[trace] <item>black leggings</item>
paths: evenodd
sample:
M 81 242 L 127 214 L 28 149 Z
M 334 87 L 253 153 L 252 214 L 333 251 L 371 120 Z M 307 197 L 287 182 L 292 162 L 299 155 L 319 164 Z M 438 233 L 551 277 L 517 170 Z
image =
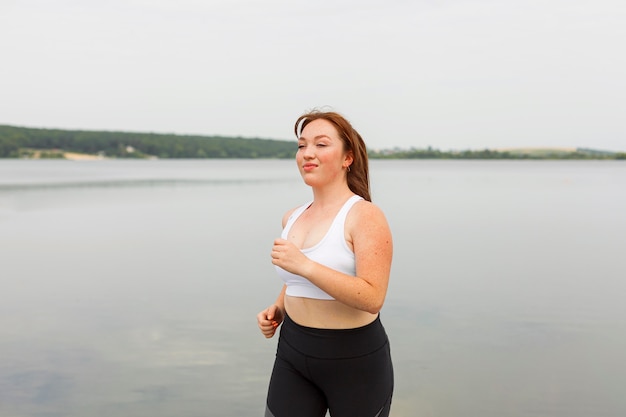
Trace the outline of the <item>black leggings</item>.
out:
M 324 417 L 328 409 L 332 417 L 388 417 L 390 409 L 393 387 L 393 372 L 388 339 L 379 317 L 367 326 L 347 330 L 320 329 L 301 326 L 286 316 L 281 328 L 275 362 L 269 387 L 265 417 Z

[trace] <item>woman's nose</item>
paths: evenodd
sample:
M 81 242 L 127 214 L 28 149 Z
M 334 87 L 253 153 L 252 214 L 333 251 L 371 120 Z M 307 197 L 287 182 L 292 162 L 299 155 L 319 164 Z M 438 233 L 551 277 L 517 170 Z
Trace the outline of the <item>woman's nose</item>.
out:
M 315 153 L 314 150 L 315 150 L 314 146 L 308 145 L 306 147 L 305 145 L 303 152 L 303 156 L 306 158 L 310 158 L 314 157 Z

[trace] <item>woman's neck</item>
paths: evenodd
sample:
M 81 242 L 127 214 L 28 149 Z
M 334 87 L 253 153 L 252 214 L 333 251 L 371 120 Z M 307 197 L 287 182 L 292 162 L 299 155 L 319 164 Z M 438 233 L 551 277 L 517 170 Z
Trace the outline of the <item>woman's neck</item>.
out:
M 334 187 L 313 188 L 313 195 L 314 197 L 313 204 L 319 208 L 332 207 L 344 203 L 354 194 L 345 183 L 340 186 Z

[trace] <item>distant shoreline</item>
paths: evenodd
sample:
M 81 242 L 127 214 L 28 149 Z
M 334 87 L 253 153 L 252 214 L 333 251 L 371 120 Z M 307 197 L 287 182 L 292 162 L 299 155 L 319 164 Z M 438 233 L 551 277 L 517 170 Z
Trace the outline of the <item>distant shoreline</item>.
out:
M 405 160 L 409 159 L 438 160 L 444 159 L 455 160 L 548 160 L 626 160 L 626 153 L 613 153 L 564 147 L 554 148 L 501 148 L 496 150 L 466 151 L 446 151 L 413 149 L 409 150 L 398 150 L 370 151 L 369 156 L 371 160 L 386 159 Z M 97 154 L 84 153 L 59 149 L 20 149 L 17 156 L 4 157 L 4 159 L 49 160 L 54 159 L 76 161 L 91 161 L 133 159 L 150 159 L 154 160 L 161 159 L 290 159 L 282 157 L 251 157 L 247 156 L 237 157 L 186 157 L 166 158 L 140 153 L 133 156 L 129 155 L 121 156 L 107 156 L 101 153 Z
M 254 138 L 211 136 L 188 136 L 168 134 L 115 132 L 105 131 L 83 131 L 29 128 L 0 125 L 0 158 L 38 159 L 98 160 L 115 158 L 148 159 L 289 159 L 294 157 L 296 150 L 294 141 Z M 384 149 L 369 149 L 369 157 L 373 159 L 602 159 L 610 160 L 626 159 L 626 152 L 614 152 L 588 148 L 562 147 L 529 147 L 470 150 L 452 150 L 444 151 L 429 147 L 404 149 L 400 148 Z
M 71 160 L 83 161 L 92 160 L 99 160 L 108 159 L 103 156 L 97 155 L 86 154 L 70 152 L 65 152 L 63 153 L 64 159 Z
M 370 160 L 412 160 L 416 159 L 425 160 L 590 160 L 626 160 L 626 154 L 598 155 L 581 154 L 577 152 L 541 155 L 541 153 L 534 154 L 530 152 L 526 154 L 497 153 L 496 151 L 484 150 L 486 151 L 465 151 L 461 153 L 442 153 L 437 156 L 429 156 L 416 153 L 405 156 L 390 154 L 370 154 Z M 16 157 L 0 158 L 1 159 L 42 160 L 94 161 L 113 160 L 128 160 L 132 159 L 151 160 L 186 159 L 192 160 L 207 159 L 219 160 L 228 159 L 271 159 L 284 160 L 289 158 L 256 157 L 226 158 L 162 158 L 146 155 L 134 158 L 124 157 L 112 157 L 59 150 L 44 151 L 38 150 L 30 150 L 29 154 Z

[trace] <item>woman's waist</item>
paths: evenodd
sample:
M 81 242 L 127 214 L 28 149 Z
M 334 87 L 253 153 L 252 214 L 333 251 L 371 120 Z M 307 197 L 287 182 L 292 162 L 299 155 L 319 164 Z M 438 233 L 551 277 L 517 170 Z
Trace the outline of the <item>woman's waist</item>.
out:
M 365 326 L 373 322 L 379 315 L 375 314 L 353 308 L 336 300 L 315 299 L 285 295 L 285 309 L 287 313 L 293 321 L 302 326 L 321 329 L 352 329 Z
M 305 355 L 323 359 L 355 358 L 368 355 L 388 345 L 388 339 L 383 326 L 378 316 L 371 322 L 361 327 L 341 329 L 308 327 L 297 322 L 287 312 L 280 331 L 279 350 L 284 342 L 297 351 Z

